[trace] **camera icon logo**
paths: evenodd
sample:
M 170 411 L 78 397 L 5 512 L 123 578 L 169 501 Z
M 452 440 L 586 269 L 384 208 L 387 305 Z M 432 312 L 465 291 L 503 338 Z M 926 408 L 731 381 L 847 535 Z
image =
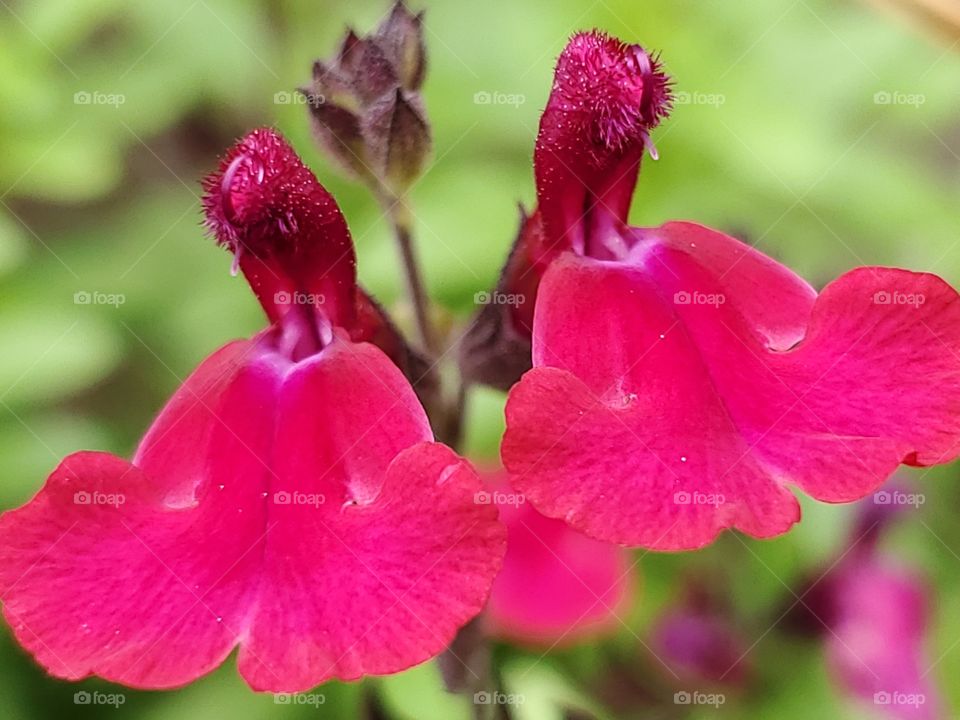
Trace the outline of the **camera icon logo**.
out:
M 493 699 L 491 693 L 484 691 L 480 691 L 475 693 L 473 698 L 474 704 L 479 705 L 487 705 L 491 704 Z

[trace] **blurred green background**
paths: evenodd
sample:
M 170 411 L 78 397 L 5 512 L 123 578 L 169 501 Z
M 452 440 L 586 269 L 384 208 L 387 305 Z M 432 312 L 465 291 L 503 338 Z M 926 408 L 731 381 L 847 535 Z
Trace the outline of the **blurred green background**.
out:
M 404 322 L 409 316 L 390 232 L 373 199 L 360 187 L 340 177 L 310 142 L 305 106 L 291 101 L 290 90 L 307 81 L 312 59 L 331 53 L 345 24 L 370 30 L 389 8 L 386 0 L 244 1 L 1 0 L 0 22 L 0 508 L 16 507 L 29 499 L 62 456 L 83 447 L 128 455 L 153 415 L 194 365 L 229 338 L 253 334 L 264 322 L 252 296 L 199 226 L 198 182 L 234 138 L 256 125 L 276 125 L 288 136 L 342 206 L 356 240 L 362 281 Z M 435 138 L 435 164 L 412 192 L 420 252 L 433 298 L 461 319 L 474 310 L 473 293 L 492 286 L 516 229 L 516 201 L 533 202 L 531 157 L 538 116 L 549 92 L 553 62 L 571 31 L 594 26 L 661 52 L 682 101 L 654 137 L 662 160 L 645 166 L 634 209 L 637 225 L 689 218 L 742 235 L 819 285 L 856 264 L 888 264 L 935 272 L 960 283 L 960 48 L 854 0 L 776 0 L 740 4 L 723 0 L 419 0 L 413 9 L 426 8 L 430 65 L 425 94 Z M 700 709 L 701 717 L 870 717 L 839 694 L 823 665 L 820 645 L 769 632 L 771 610 L 790 598 L 788 587 L 842 551 L 850 509 L 805 503 L 803 524 L 774 542 L 726 538 L 699 554 L 642 558 L 643 593 L 627 621 L 641 638 L 661 609 L 675 598 L 677 579 L 720 569 L 752 649 L 758 680 L 718 713 Z M 165 718 L 359 717 L 366 689 L 379 688 L 385 717 L 444 720 L 470 717 L 468 700 L 444 697 L 433 664 L 383 680 L 321 687 L 325 702 L 319 707 L 286 707 L 246 689 L 232 663 L 181 692 L 128 693 L 122 708 L 76 706 L 72 695 L 81 688 L 111 691 L 105 683 L 66 684 L 46 678 L 3 628 L 0 632 L 0 717 L 10 720 L 59 716 Z M 889 551 L 926 572 L 936 591 L 929 650 L 934 676 L 953 707 L 960 707 L 960 486 L 951 467 L 920 473 L 927 503 L 898 529 Z M 583 706 L 583 717 L 613 717 L 577 700 L 605 682 L 609 658 L 627 658 L 641 674 L 663 672 L 629 631 L 604 642 L 548 654 L 501 647 L 504 683 L 528 699 L 514 714 L 524 720 L 560 720 L 565 700 Z M 496 458 L 503 398 L 492 391 L 471 397 L 469 449 L 477 460 Z M 76 293 L 121 294 L 122 304 L 81 304 Z M 518 94 L 517 104 L 477 104 L 476 93 Z

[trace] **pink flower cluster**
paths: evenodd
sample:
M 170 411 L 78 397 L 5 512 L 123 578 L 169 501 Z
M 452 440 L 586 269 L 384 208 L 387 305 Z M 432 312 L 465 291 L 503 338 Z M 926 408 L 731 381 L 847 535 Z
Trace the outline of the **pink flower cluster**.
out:
M 936 275 L 866 266 L 840 276 L 819 293 L 785 266 L 724 233 L 688 221 L 633 228 L 627 218 L 644 155 L 657 155 L 650 135 L 670 112 L 670 82 L 656 56 L 598 32 L 575 34 L 561 55 L 538 135 L 534 160 L 538 206 L 525 220 L 496 291 L 533 301 L 486 308 L 464 346 L 478 351 L 462 365 L 469 379 L 509 389 L 501 471 L 483 482 L 467 460 L 436 440 L 416 386 L 420 361 L 385 312 L 358 284 L 351 234 L 334 200 L 276 130 L 256 129 L 238 142 L 204 183 L 206 226 L 245 277 L 269 321 L 262 333 L 224 346 L 203 361 L 161 411 L 129 460 L 98 452 L 79 452 L 64 459 L 29 504 L 0 516 L 0 587 L 4 613 L 17 639 L 51 674 L 72 680 L 95 675 L 142 689 L 182 686 L 218 666 L 237 647 L 240 673 L 255 690 L 302 691 L 325 681 L 396 672 L 439 654 L 486 605 L 489 630 L 517 641 L 552 644 L 617 625 L 617 614 L 634 595 L 626 546 L 675 551 L 702 548 L 728 528 L 762 539 L 782 534 L 801 518 L 793 486 L 822 502 L 852 502 L 876 490 L 901 464 L 923 466 L 952 461 L 960 451 L 960 296 Z M 897 585 L 899 578 L 863 564 L 838 579 L 846 596 L 837 636 L 850 637 L 864 597 L 877 582 Z M 362 77 L 362 59 L 381 46 L 352 37 L 350 77 Z M 477 334 L 486 332 L 504 352 L 482 353 Z M 396 139 L 363 136 L 373 148 Z M 420 20 L 396 24 L 412 34 Z M 850 664 L 836 645 L 833 662 Z M 394 78 L 384 86 L 399 99 Z

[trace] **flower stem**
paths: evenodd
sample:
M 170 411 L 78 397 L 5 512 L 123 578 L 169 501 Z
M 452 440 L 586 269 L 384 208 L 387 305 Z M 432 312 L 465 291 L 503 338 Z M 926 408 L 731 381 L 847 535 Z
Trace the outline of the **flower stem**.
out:
M 430 355 L 436 357 L 440 352 L 436 333 L 430 317 L 429 306 L 421 269 L 416 257 L 413 245 L 412 226 L 412 219 L 402 197 L 385 197 L 381 202 L 387 207 L 401 256 L 403 266 L 421 345 Z
M 462 376 L 458 376 L 455 394 L 446 402 L 445 411 L 444 442 L 457 452 L 461 454 L 464 438 L 464 424 L 466 409 L 467 384 Z

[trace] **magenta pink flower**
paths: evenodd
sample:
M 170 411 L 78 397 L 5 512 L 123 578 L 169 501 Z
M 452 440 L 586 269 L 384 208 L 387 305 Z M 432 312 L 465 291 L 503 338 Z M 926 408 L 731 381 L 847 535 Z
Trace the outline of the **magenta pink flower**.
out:
M 829 581 L 832 610 L 830 617 L 831 632 L 825 637 L 827 662 L 841 685 L 849 694 L 872 705 L 889 718 L 933 720 L 942 716 L 939 696 L 932 680 L 932 665 L 923 649 L 927 627 L 927 589 L 916 573 L 872 552 L 854 552 Z
M 520 643 L 553 647 L 572 644 L 583 639 L 624 627 L 621 616 L 627 612 L 634 595 L 633 564 L 627 551 L 614 545 L 589 538 L 573 530 L 561 521 L 545 517 L 530 506 L 522 495 L 513 491 L 499 473 L 490 477 L 484 497 L 498 506 L 501 518 L 507 528 L 508 544 L 502 570 L 495 580 L 486 614 L 491 631 L 500 636 Z
M 825 648 L 826 662 L 837 685 L 846 695 L 874 708 L 879 716 L 902 719 L 932 720 L 943 716 L 943 699 L 935 683 L 936 665 L 926 651 L 931 602 L 936 599 L 919 569 L 892 556 L 884 548 L 891 526 L 917 505 L 906 501 L 923 497 L 913 492 L 910 484 L 895 480 L 888 483 L 883 490 L 859 503 L 857 518 L 849 535 L 850 543 L 824 573 L 802 593 L 804 601 L 796 617 L 806 626 L 821 635 Z
M 669 108 L 668 82 L 657 61 L 642 49 L 593 32 L 575 35 L 559 59 L 553 91 L 541 121 L 535 160 L 539 206 L 512 257 L 512 273 L 537 289 L 532 336 L 532 368 L 510 392 L 502 456 L 513 486 L 539 510 L 596 538 L 662 550 L 693 549 L 710 543 L 722 529 L 734 528 L 758 538 L 783 534 L 801 515 L 791 484 L 823 502 L 850 502 L 876 489 L 900 464 L 929 465 L 953 460 L 960 450 L 960 296 L 937 276 L 879 267 L 855 268 L 819 293 L 785 267 L 729 236 L 690 222 L 672 222 L 656 228 L 628 227 L 627 215 L 643 152 L 652 149 L 649 134 Z
M 53 675 L 73 680 L 92 674 L 135 687 L 164 688 L 185 684 L 219 665 L 236 646 L 241 676 L 256 690 L 301 691 L 329 679 L 395 672 L 436 655 L 483 605 L 504 551 L 505 533 L 493 507 L 474 503 L 480 482 L 468 463 L 434 440 L 427 419 L 409 383 L 388 355 L 401 353 L 401 342 L 378 309 L 356 287 L 354 250 L 340 209 L 281 137 L 271 130 L 256 130 L 236 145 L 206 183 L 206 220 L 219 241 L 230 248 L 273 324 L 254 338 L 230 343 L 205 360 L 169 401 L 143 439 L 131 462 L 100 452 L 79 452 L 64 459 L 32 502 L 0 517 L 0 582 L 5 614 L 19 642 Z

